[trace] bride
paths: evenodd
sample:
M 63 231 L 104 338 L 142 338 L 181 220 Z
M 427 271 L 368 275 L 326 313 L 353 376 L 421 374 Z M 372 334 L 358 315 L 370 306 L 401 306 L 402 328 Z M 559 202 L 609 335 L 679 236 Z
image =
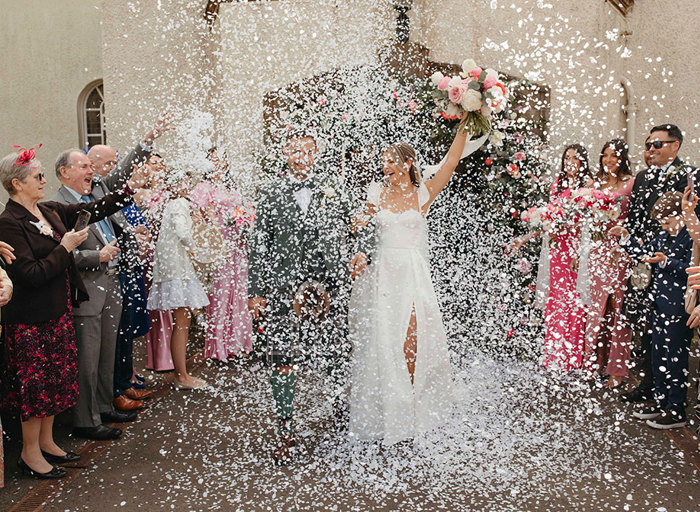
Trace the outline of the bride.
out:
M 461 157 L 466 139 L 466 134 L 457 134 L 444 162 L 433 178 L 422 182 L 416 163 L 415 151 L 407 143 L 398 143 L 387 148 L 383 155 L 384 183 L 373 183 L 368 187 L 366 211 L 355 219 L 355 229 L 363 229 L 373 217 L 377 248 L 372 261 L 364 270 L 353 262 L 355 281 L 350 301 L 349 321 L 350 337 L 353 344 L 353 363 L 350 398 L 350 434 L 352 439 L 369 440 L 382 440 L 387 444 L 393 444 L 440 426 L 450 414 L 452 401 L 452 374 L 446 336 L 437 299 L 430 276 L 426 215 L 431 204 L 448 183 Z

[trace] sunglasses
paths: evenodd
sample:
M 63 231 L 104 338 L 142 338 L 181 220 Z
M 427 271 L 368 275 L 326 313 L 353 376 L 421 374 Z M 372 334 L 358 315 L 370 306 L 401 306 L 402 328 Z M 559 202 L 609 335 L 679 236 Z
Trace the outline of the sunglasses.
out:
M 645 143 L 645 147 L 648 152 L 652 147 L 656 149 L 660 149 L 666 144 L 677 142 L 679 141 L 674 140 L 666 141 L 662 141 L 656 140 L 658 141 L 649 142 Z

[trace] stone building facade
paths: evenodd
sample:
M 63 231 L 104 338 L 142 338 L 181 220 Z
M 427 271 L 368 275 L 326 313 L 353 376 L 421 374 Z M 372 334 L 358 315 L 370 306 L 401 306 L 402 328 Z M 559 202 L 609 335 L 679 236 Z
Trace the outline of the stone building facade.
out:
M 0 90 L 0 142 L 9 152 L 14 144 L 29 146 L 45 143 L 39 155 L 49 169 L 60 149 L 85 144 L 85 96 L 103 81 L 106 140 L 124 154 L 161 111 L 171 111 L 181 118 L 193 111 L 210 113 L 216 126 L 212 139 L 225 146 L 239 174 L 256 173 L 263 129 L 262 104 L 265 94 L 288 83 L 325 73 L 340 66 L 378 63 L 379 50 L 392 45 L 397 34 L 395 5 L 409 3 L 410 41 L 425 48 L 432 62 L 460 63 L 467 56 L 514 77 L 525 77 L 551 89 L 547 139 L 554 152 L 566 142 L 581 141 L 595 154 L 606 138 L 626 136 L 637 161 L 650 125 L 673 121 L 687 132 L 682 154 L 696 164 L 700 155 L 700 136 L 697 120 L 700 42 L 694 28 L 700 20 L 700 3 L 695 0 L 620 2 L 631 7 L 625 14 L 608 0 L 413 0 L 279 0 L 215 2 L 204 0 L 142 0 L 108 1 L 0 0 L 4 14 L 0 36 L 2 83 Z M 176 135 L 159 142 L 165 155 L 188 150 Z M 206 7 L 217 14 L 207 20 Z M 50 189 L 58 187 L 53 177 Z

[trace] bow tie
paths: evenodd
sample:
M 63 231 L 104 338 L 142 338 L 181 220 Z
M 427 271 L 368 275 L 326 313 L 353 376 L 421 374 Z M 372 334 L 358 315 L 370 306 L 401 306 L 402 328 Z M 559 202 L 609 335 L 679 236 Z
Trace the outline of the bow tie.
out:
M 306 188 L 311 189 L 313 188 L 313 183 L 311 178 L 308 178 L 302 182 L 289 180 L 289 185 L 292 191 L 296 192 Z

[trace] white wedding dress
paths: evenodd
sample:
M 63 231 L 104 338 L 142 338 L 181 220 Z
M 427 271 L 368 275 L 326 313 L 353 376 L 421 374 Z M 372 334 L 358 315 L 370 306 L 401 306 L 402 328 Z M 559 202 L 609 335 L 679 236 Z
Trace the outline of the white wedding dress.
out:
M 447 341 L 439 307 L 430 276 L 426 220 L 419 210 L 411 210 L 399 213 L 381 209 L 375 214 L 376 250 L 371 263 L 364 275 L 356 279 L 350 300 L 349 321 L 350 338 L 353 344 L 350 402 L 350 434 L 352 439 L 369 440 L 383 439 L 388 445 L 413 437 L 443 424 L 450 414 L 452 402 L 452 374 Z M 417 323 L 417 352 L 413 386 L 406 364 L 404 345 L 412 311 L 415 306 Z M 374 182 L 368 189 L 368 202 L 379 206 L 382 186 Z M 422 183 L 417 192 L 421 210 L 431 197 L 426 186 Z

